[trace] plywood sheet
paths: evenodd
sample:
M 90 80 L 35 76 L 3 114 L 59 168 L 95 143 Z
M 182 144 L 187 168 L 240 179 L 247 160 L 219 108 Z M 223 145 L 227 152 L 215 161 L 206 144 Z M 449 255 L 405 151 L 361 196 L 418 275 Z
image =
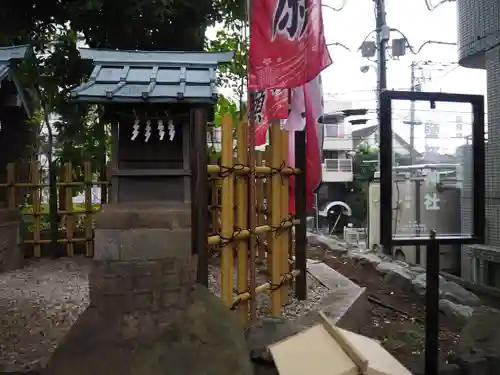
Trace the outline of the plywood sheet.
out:
M 306 374 L 325 375 L 412 375 L 408 370 L 381 346 L 379 342 L 370 338 L 333 326 L 325 315 L 320 313 L 323 318 L 324 322 L 269 347 L 280 375 L 302 375 Z
M 375 340 L 349 331 L 343 330 L 337 327 L 348 341 L 362 353 L 363 353 L 368 360 L 368 371 L 366 375 L 413 375 L 406 368 L 389 353 Z
M 337 343 L 324 328 L 321 324 L 315 326 L 276 344 L 269 347 L 280 375 L 302 375 L 306 374 L 323 375 L 358 375 L 358 371 L 357 367 Z

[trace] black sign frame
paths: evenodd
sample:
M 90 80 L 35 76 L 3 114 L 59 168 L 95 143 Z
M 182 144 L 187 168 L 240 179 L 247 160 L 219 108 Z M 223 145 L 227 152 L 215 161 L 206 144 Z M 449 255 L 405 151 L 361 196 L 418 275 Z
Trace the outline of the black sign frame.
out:
M 431 92 L 403 91 L 384 91 L 379 94 L 380 106 L 380 146 L 380 207 L 390 207 L 389 211 L 380 209 L 380 232 L 381 243 L 384 247 L 392 248 L 397 245 L 407 246 L 412 245 L 418 246 L 422 245 L 426 246 L 426 286 L 425 303 L 426 307 L 425 320 L 425 374 L 430 375 L 438 375 L 439 371 L 439 302 L 440 244 L 465 244 L 484 243 L 485 239 L 485 131 L 484 96 L 474 95 Z M 425 101 L 430 103 L 431 108 L 435 108 L 436 102 L 459 103 L 470 103 L 472 107 L 472 139 L 473 171 L 473 228 L 472 235 L 438 236 L 435 230 L 431 229 L 428 236 L 422 234 L 418 237 L 394 237 L 392 231 L 393 209 L 393 155 L 392 100 Z
M 392 231 L 393 210 L 380 211 L 381 244 L 385 247 L 415 245 L 426 245 L 431 241 L 437 240 L 441 244 L 465 244 L 484 243 L 485 237 L 485 143 L 484 96 L 476 95 L 433 92 L 398 91 L 387 90 L 380 94 L 380 188 L 381 195 L 380 199 L 381 207 L 392 207 L 393 181 L 392 173 L 393 165 L 393 154 L 392 104 L 393 100 L 417 101 L 430 102 L 431 109 L 437 102 L 458 103 L 467 103 L 471 104 L 473 116 L 472 123 L 473 186 L 473 230 L 471 235 L 441 236 L 437 233 L 435 239 L 431 239 L 431 235 L 422 234 L 418 237 L 394 237 Z

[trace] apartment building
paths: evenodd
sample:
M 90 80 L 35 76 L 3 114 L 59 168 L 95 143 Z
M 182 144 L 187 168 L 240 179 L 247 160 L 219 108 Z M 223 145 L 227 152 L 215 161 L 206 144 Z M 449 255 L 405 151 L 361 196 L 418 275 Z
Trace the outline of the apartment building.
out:
M 329 202 L 337 200 L 344 200 L 347 192 L 347 183 L 353 182 L 353 162 L 352 157 L 354 146 L 352 135 L 352 125 L 345 116 L 344 111 L 352 108 L 352 102 L 324 99 L 324 114 L 320 122 L 323 124 L 322 181 L 321 187 L 318 191 L 318 206 L 321 207 Z
M 352 133 L 352 125 L 346 119 L 343 111 L 352 108 L 353 103 L 329 100 L 324 100 L 324 114 L 322 119 L 323 127 L 323 160 L 322 183 L 340 183 L 351 182 L 353 178 L 353 164 L 351 155 L 354 148 Z

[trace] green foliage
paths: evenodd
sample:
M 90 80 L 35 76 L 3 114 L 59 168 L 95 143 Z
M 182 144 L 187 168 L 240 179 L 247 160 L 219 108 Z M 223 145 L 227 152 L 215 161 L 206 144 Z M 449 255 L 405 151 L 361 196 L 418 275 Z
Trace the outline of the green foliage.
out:
M 233 119 L 233 123 L 237 124 L 239 120 L 239 110 L 237 105 L 234 101 L 227 97 L 219 93 L 218 101 L 216 105 L 213 124 L 216 128 L 220 126 L 223 118 L 227 115 L 230 115 Z
M 82 36 L 88 45 L 95 48 L 159 50 L 199 50 L 236 51 L 235 61 L 222 69 L 221 85 L 232 89 L 242 103 L 244 95 L 248 41 L 245 37 L 246 0 L 83 0 L 47 0 L 43 2 L 32 0 L 3 0 L 0 15 L 0 45 L 15 45 L 29 43 L 34 47 L 38 60 L 33 59 L 23 64 L 21 71 L 24 83 L 30 85 L 36 85 L 38 89 L 31 93 L 34 98 L 36 93 L 42 101 L 41 108 L 30 121 L 39 128 L 47 121 L 49 115 L 59 115 L 51 122 L 49 131 L 54 130 L 55 154 L 57 161 L 62 163 L 71 161 L 74 168 L 75 179 L 81 178 L 83 160 L 97 160 L 96 167 L 105 161 L 105 153 L 110 141 L 107 125 L 102 122 L 101 108 L 69 102 L 69 92 L 83 82 L 91 71 L 91 67 L 80 59 L 77 47 L 77 36 Z M 237 109 L 234 103 L 221 97 L 219 104 L 218 116 L 230 113 L 236 117 Z M 224 26 L 224 30 L 220 31 L 216 41 L 205 42 L 205 29 L 216 24 Z
M 218 84 L 222 87 L 231 89 L 241 103 L 246 91 L 247 65 L 249 45 L 249 40 L 247 36 L 247 23 L 243 21 L 237 21 L 235 22 L 226 24 L 223 28 L 218 30 L 214 39 L 207 41 L 207 50 L 212 51 L 221 51 L 234 52 L 235 54 L 231 63 L 219 68 Z
M 222 118 L 228 114 L 233 118 L 234 129 L 236 128 L 246 112 L 246 100 L 245 102 L 247 79 L 247 65 L 249 46 L 249 40 L 247 35 L 248 25 L 241 13 L 235 13 L 229 13 L 222 24 L 222 28 L 217 31 L 215 38 L 206 42 L 206 50 L 215 52 L 219 51 L 234 52 L 234 57 L 231 63 L 220 67 L 218 74 L 218 86 L 224 89 L 230 90 L 232 96 L 227 96 L 220 94 L 215 111 L 213 127 L 220 126 Z M 240 6 L 239 11 L 244 11 L 244 3 L 236 1 L 232 4 L 237 7 Z M 210 152 L 217 157 L 220 155 L 212 148 Z
M 370 147 L 366 144 L 362 144 L 358 149 L 354 158 L 353 173 L 354 171 L 353 181 L 349 183 L 349 193 L 347 199 L 347 203 L 351 208 L 353 212 L 352 221 L 355 226 L 363 227 L 366 225 L 366 221 L 368 210 L 368 190 L 370 181 L 372 180 L 377 167 L 378 149 L 376 148 Z

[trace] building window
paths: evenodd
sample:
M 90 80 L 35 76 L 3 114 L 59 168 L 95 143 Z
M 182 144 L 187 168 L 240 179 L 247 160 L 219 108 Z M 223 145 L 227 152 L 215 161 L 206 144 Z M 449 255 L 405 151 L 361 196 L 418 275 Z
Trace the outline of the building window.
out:
M 324 127 L 325 137 L 330 138 L 338 138 L 340 135 L 340 125 L 338 124 L 325 124 Z

